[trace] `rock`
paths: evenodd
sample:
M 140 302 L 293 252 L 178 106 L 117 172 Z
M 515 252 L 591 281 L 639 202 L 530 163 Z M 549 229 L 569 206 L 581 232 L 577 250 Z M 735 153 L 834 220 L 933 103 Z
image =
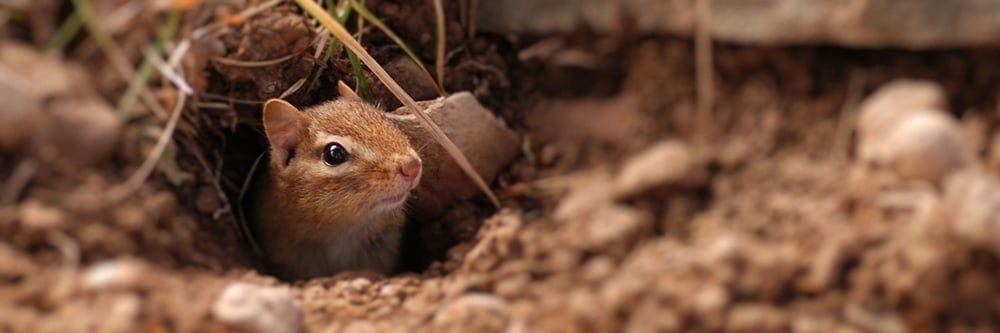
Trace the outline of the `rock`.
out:
M 433 78 L 428 75 L 422 68 L 411 59 L 407 57 L 398 57 L 384 65 L 385 69 L 398 83 L 402 88 L 416 100 L 429 100 L 438 97 L 437 85 Z
M 898 126 L 892 130 L 881 144 L 880 160 L 892 170 L 905 179 L 914 179 L 925 180 L 938 185 L 949 174 L 965 167 L 971 163 L 972 158 L 962 139 L 961 129 L 955 120 L 950 116 L 934 112 L 920 112 L 902 120 Z
M 1000 40 L 1000 22 L 992 18 L 1000 14 L 1000 3 L 993 1 L 969 0 L 938 1 L 934 0 L 914 0 L 903 3 L 865 0 L 854 1 L 832 0 L 794 1 L 776 0 L 711 0 L 711 31 L 714 39 L 730 42 L 774 45 L 797 44 L 835 44 L 858 47 L 946 48 L 951 47 L 997 45 Z M 507 1 L 485 1 L 480 4 L 478 14 L 478 29 L 504 34 L 516 33 L 541 35 L 573 32 L 583 28 L 601 33 L 617 32 L 624 25 L 634 26 L 639 32 L 691 36 L 696 22 L 695 1 L 633 0 L 511 0 Z
M 499 171 L 515 157 L 519 148 L 519 137 L 498 118 L 480 105 L 473 95 L 467 92 L 460 92 L 443 99 L 420 103 L 426 108 L 426 112 L 467 157 L 470 162 L 487 183 L 491 183 Z M 411 216 L 424 220 L 439 217 L 452 203 L 470 198 L 479 193 L 478 189 L 446 152 L 431 136 L 416 117 L 405 108 L 401 108 L 389 115 L 390 120 L 400 127 L 409 138 L 412 145 L 418 149 L 424 164 L 424 171 L 420 185 L 413 192 L 413 198 L 409 205 L 411 209 Z
M 0 152 L 15 150 L 26 144 L 32 138 L 38 136 L 42 151 L 52 155 L 65 155 L 71 164 L 91 164 L 95 161 L 106 159 L 117 142 L 121 129 L 120 122 L 87 82 L 91 81 L 83 69 L 55 57 L 43 54 L 27 46 L 10 42 L 0 43 L 0 98 L 5 104 L 0 112 Z M 42 101 L 46 102 L 47 112 L 43 112 Z
M 298 303 L 287 287 L 268 287 L 255 285 L 242 282 L 236 282 L 227 286 L 218 297 L 212 309 L 213 316 L 222 323 L 240 332 L 255 332 L 294 333 L 302 330 L 302 312 Z
M 887 168 L 904 179 L 925 180 L 937 185 L 950 173 L 965 167 L 972 162 L 971 152 L 964 141 L 962 128 L 952 116 L 944 111 L 947 107 L 943 89 L 935 83 L 927 81 L 899 80 L 883 86 L 861 104 L 857 122 L 858 138 L 857 150 L 859 160 L 864 163 Z
M 687 145 L 679 141 L 673 140 L 667 140 L 656 144 L 628 160 L 619 172 L 616 179 L 616 191 L 619 196 L 627 196 L 640 193 L 654 188 L 666 186 L 680 186 L 689 187 L 704 183 L 707 179 L 706 170 L 697 162 L 695 157 Z
M 148 270 L 147 266 L 141 262 L 131 259 L 120 259 L 101 262 L 92 265 L 85 270 L 83 278 L 83 287 L 89 290 L 100 291 L 110 289 L 129 289 L 138 287 L 143 281 L 145 275 Z
M 90 81 L 83 69 L 77 66 L 71 65 L 57 57 L 46 55 L 26 45 L 12 42 L 2 42 L 0 46 L 0 85 L 7 84 L 27 93 L 36 100 L 43 100 L 63 96 L 92 95 L 96 93 L 86 84 Z M 5 98 L 5 104 L 10 101 Z
M 16 151 L 27 145 L 30 139 L 34 136 L 37 129 L 41 127 L 42 117 L 42 109 L 40 103 L 29 93 L 20 87 L 16 87 L 4 80 L 0 80 L 0 100 L 4 101 L 0 111 L 0 153 Z
M 122 130 L 121 120 L 116 117 L 109 105 L 97 99 L 90 98 L 86 99 L 60 99 L 50 104 L 48 111 L 49 125 L 40 143 L 42 154 L 48 159 L 60 160 L 74 166 L 92 166 L 109 158 L 117 146 Z
M 876 159 L 878 147 L 899 123 L 906 117 L 916 112 L 927 110 L 947 110 L 945 91 L 936 83 L 930 81 L 910 80 L 903 79 L 891 82 L 881 87 L 870 96 L 863 101 L 859 108 L 859 113 L 857 123 L 858 137 L 858 154 L 861 160 L 868 162 Z

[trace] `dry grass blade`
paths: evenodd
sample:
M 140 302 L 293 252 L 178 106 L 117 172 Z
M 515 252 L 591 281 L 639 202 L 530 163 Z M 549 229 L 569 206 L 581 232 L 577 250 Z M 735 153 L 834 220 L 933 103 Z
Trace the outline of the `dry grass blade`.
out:
M 158 55 L 156 51 L 150 48 L 146 51 L 145 55 L 162 76 L 166 78 L 185 94 L 193 95 L 194 91 L 190 84 L 172 67 L 163 59 Z
M 712 116 L 714 101 L 714 89 L 713 56 L 711 30 L 711 5 L 709 0 L 696 0 L 696 6 L 695 56 L 696 64 L 696 87 L 699 130 L 704 138 L 711 135 L 708 131 Z
M 125 93 L 120 100 L 116 108 L 118 113 L 125 119 L 129 118 L 132 109 L 140 96 L 146 89 L 147 84 L 153 73 L 153 65 L 150 58 L 146 57 L 141 64 L 135 76 L 132 77 Z M 157 53 L 166 53 L 166 45 L 176 32 L 179 27 L 181 20 L 183 14 L 179 11 L 175 10 L 170 13 L 165 26 L 162 29 L 154 45 Z
M 212 61 L 221 64 L 236 67 L 258 68 L 262 67 L 266 67 L 282 63 L 294 57 L 297 54 L 291 54 L 274 59 L 257 61 L 245 61 L 216 56 L 211 58 Z
M 477 29 L 478 0 L 470 0 L 469 13 L 469 17 L 467 29 L 468 37 L 470 39 L 474 37 Z
M 305 83 L 308 77 L 304 77 L 295 82 L 295 83 L 279 95 L 280 96 L 278 97 L 283 99 L 298 91 Z
M 866 81 L 866 73 L 860 69 L 854 69 L 848 72 L 848 78 L 847 89 L 844 102 L 841 106 L 835 131 L 832 145 L 836 156 L 841 159 L 846 160 L 850 159 L 850 118 L 854 116 L 854 112 L 858 107 L 864 95 L 864 89 Z
M 437 22 L 437 28 L 436 63 L 435 63 L 438 85 L 442 87 L 443 91 L 444 82 L 446 55 L 446 44 L 445 21 L 445 17 L 442 0 L 433 0 Z
M 240 99 L 235 98 L 228 96 L 217 94 L 204 92 L 198 96 L 203 99 L 217 101 L 221 101 L 226 102 L 231 104 L 254 105 L 263 105 L 265 101 L 256 100 Z
M 186 94 L 178 92 L 175 104 L 169 120 L 161 135 L 158 139 L 154 147 L 143 163 L 126 182 L 112 189 L 108 200 L 113 203 L 118 202 L 136 192 L 151 174 L 167 146 L 170 142 L 178 123 L 186 102 Z
M 250 229 L 246 220 L 246 215 L 244 212 L 243 204 L 246 195 L 249 189 L 253 179 L 256 174 L 261 161 L 266 154 L 266 152 L 262 152 L 255 160 L 243 183 L 242 182 L 237 201 L 237 220 L 240 230 L 243 234 L 250 244 L 252 249 L 259 255 L 263 253 L 263 251 Z
M 120 47 L 103 28 L 96 17 L 89 1 L 87 0 L 71 0 L 74 6 L 77 14 L 85 27 L 107 58 L 111 65 L 113 70 L 122 78 L 127 81 L 132 82 L 138 80 L 136 72 Z M 144 104 L 152 110 L 158 116 L 166 117 L 166 112 L 158 103 L 156 99 L 144 85 L 137 85 L 139 94 Z M 128 116 L 120 112 L 123 117 L 123 120 L 127 120 Z M 119 107 L 120 110 L 125 108 Z
M 467 158 L 461 151 L 446 135 L 422 110 L 415 101 L 385 70 L 350 34 L 344 27 L 337 22 L 319 6 L 310 0 L 295 0 L 297 4 L 327 28 L 335 38 L 358 55 L 361 59 L 393 94 L 414 114 L 418 117 L 439 144 L 441 144 L 454 160 L 496 207 L 500 208 L 500 203 L 496 196 L 479 174 L 475 170 Z
M 81 20 L 100 49 L 102 49 L 115 71 L 124 79 L 129 80 L 135 76 L 135 72 L 123 51 L 106 32 L 99 22 L 90 1 L 86 0 L 71 0 Z

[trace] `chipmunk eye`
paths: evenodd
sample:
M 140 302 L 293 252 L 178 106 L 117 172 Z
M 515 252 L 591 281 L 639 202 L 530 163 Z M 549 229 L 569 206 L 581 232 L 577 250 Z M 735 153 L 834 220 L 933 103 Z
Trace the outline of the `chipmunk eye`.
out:
M 347 151 L 341 144 L 335 142 L 327 145 L 324 150 L 323 155 L 323 159 L 326 164 L 330 166 L 335 166 L 341 164 L 345 162 L 349 159 L 349 155 Z

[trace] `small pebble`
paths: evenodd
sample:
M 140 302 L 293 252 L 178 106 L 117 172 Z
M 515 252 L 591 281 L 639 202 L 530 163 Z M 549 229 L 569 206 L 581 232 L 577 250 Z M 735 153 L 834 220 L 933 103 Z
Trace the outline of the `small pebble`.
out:
M 212 309 L 213 316 L 222 323 L 240 332 L 296 333 L 302 330 L 302 311 L 299 305 L 287 287 L 265 287 L 242 282 L 236 282 L 227 286 L 218 297 Z
M 101 262 L 95 264 L 86 269 L 83 279 L 83 284 L 86 289 L 97 291 L 115 288 L 136 288 L 142 281 L 144 273 L 147 269 L 143 264 L 137 261 L 129 259 L 120 259 Z
M 30 230 L 35 230 L 44 231 L 58 229 L 67 221 L 66 214 L 59 209 L 44 205 L 40 202 L 34 200 L 30 200 L 21 205 L 20 210 L 20 215 L 21 221 L 26 228 Z
M 427 73 L 409 57 L 399 57 L 385 64 L 385 70 L 416 100 L 429 100 L 438 97 L 437 84 L 431 76 Z
M 946 97 L 943 88 L 931 81 L 898 80 L 882 86 L 862 103 L 857 125 L 858 133 L 858 144 L 857 149 L 859 160 L 867 165 L 887 168 L 904 180 L 921 180 L 940 185 L 946 176 L 969 165 L 972 159 L 970 150 L 964 140 L 962 127 L 947 111 Z
M 961 130 L 957 122 L 951 117 L 942 113 L 932 112 L 920 112 L 907 117 L 885 137 L 879 149 L 879 160 L 905 179 L 919 179 L 938 184 L 949 174 L 965 167 L 971 163 L 971 157 L 962 139 Z
M 947 106 L 944 90 L 936 83 L 931 81 L 911 80 L 905 79 L 891 82 L 883 86 L 861 103 L 858 119 L 858 154 L 862 161 L 870 161 L 876 158 L 878 147 L 885 138 L 905 117 L 922 110 L 946 110 Z
M 99 162 L 106 161 L 114 151 L 118 143 L 122 128 L 121 120 L 116 116 L 108 105 L 101 101 L 94 99 L 75 100 L 71 99 L 60 99 L 50 105 L 48 115 L 51 121 L 42 144 L 53 149 L 49 150 L 55 155 L 50 158 L 66 161 L 75 166 L 91 166 Z
M 626 162 L 617 176 L 616 185 L 618 196 L 626 196 L 636 194 L 658 187 L 672 185 L 693 185 L 701 180 L 705 179 L 703 170 L 700 170 L 693 154 L 687 145 L 674 139 L 657 143 Z

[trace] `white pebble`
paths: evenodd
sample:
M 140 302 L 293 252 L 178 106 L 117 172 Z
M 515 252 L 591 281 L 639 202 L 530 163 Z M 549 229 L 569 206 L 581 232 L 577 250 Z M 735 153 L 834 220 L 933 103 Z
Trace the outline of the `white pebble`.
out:
M 629 159 L 622 168 L 616 179 L 616 189 L 619 196 L 626 196 L 639 193 L 656 187 L 668 185 L 691 185 L 704 178 L 699 171 L 699 166 L 693 154 L 687 145 L 679 141 L 673 140 L 660 142 L 648 148 L 639 154 Z
M 221 322 L 241 332 L 259 332 L 292 333 L 301 331 L 302 313 L 298 303 L 290 292 L 288 288 L 260 286 L 236 281 L 225 288 L 217 299 L 212 310 L 214 317 Z
M 138 286 L 142 279 L 143 274 L 146 270 L 146 267 L 138 261 L 130 259 L 119 259 L 106 261 L 94 264 L 87 269 L 84 276 L 84 287 L 90 290 L 103 290 L 113 288 L 133 288 Z
M 950 116 L 939 112 L 917 112 L 901 120 L 900 124 L 893 129 L 878 146 L 877 151 L 878 159 L 904 179 L 919 179 L 938 184 L 948 175 L 967 166 L 970 162 L 971 156 L 963 141 L 961 130 L 956 120 Z
M 908 80 L 897 80 L 884 85 L 876 91 L 861 104 L 858 119 L 858 154 L 861 160 L 868 162 L 878 158 L 877 151 L 880 144 L 904 118 L 916 113 L 928 110 L 942 110 L 947 109 L 944 90 L 937 84 L 930 81 Z

